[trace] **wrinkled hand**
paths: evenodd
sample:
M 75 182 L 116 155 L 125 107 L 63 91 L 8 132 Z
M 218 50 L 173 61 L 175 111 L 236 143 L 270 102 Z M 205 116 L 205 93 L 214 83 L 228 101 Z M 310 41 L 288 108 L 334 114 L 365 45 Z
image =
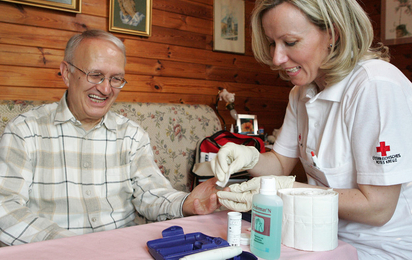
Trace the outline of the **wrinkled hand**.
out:
M 238 145 L 230 142 L 221 147 L 215 158 L 211 162 L 212 170 L 215 176 L 219 180 L 215 183 L 219 186 L 223 187 L 226 185 L 231 174 L 241 171 L 251 169 L 255 166 L 259 159 L 259 151 L 255 147 L 251 146 Z
M 183 205 L 183 214 L 184 216 L 208 214 L 213 212 L 221 206 L 217 198 L 216 194 L 218 191 L 216 188 L 216 184 L 217 178 L 211 178 L 195 187 L 186 199 Z
M 261 177 L 256 177 L 248 181 L 238 184 L 234 184 L 229 186 L 230 191 L 219 191 L 217 194 L 220 203 L 228 209 L 241 212 L 245 212 L 251 210 L 252 206 L 252 201 L 253 195 L 259 193 L 261 180 L 260 181 Z M 273 176 L 276 180 L 276 189 L 278 190 L 286 188 L 292 188 L 295 180 L 295 176 Z

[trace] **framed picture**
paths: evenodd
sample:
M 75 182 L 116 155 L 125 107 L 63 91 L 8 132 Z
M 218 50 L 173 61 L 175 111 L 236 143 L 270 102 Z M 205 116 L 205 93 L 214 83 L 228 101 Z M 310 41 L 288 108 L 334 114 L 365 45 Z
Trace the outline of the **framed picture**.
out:
M 257 116 L 255 115 L 242 114 L 238 114 L 237 121 L 238 132 L 241 134 L 252 135 L 257 135 L 258 133 L 258 125 Z
M 214 51 L 222 51 L 229 52 L 245 54 L 245 4 L 244 0 L 214 0 L 214 30 L 213 37 L 214 41 L 213 48 Z
M 152 13 L 152 0 L 110 0 L 109 27 L 109 31 L 114 32 L 121 33 L 151 37 Z
M 2 1 L 20 4 L 30 5 L 33 6 L 47 8 L 57 10 L 70 12 L 77 13 L 81 13 L 81 0 L 4 0 Z
M 388 45 L 399 44 L 412 43 L 412 0 L 382 0 L 381 5 L 381 40 L 384 44 Z

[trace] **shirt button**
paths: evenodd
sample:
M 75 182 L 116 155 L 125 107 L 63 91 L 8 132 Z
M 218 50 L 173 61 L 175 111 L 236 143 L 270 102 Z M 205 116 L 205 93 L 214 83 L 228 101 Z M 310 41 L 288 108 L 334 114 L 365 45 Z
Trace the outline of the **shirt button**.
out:
M 85 162 L 83 165 L 84 168 L 88 168 L 89 167 L 89 163 Z
M 96 222 L 97 220 L 96 216 L 95 218 L 94 216 L 91 220 L 93 221 L 91 222 Z
M 87 190 L 86 193 L 86 195 L 90 196 L 91 195 L 91 191 L 89 190 Z

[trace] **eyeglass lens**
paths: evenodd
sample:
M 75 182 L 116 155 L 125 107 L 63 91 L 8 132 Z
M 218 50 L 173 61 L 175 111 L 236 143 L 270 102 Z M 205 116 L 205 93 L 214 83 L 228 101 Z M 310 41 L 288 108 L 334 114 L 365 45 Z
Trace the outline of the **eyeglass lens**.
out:
M 99 84 L 103 82 L 105 78 L 105 77 L 102 73 L 94 72 L 90 72 L 88 73 L 87 74 L 87 78 L 88 82 L 95 84 Z M 112 77 L 108 79 L 112 87 L 117 88 L 121 88 L 126 84 L 126 80 L 122 78 L 118 77 Z

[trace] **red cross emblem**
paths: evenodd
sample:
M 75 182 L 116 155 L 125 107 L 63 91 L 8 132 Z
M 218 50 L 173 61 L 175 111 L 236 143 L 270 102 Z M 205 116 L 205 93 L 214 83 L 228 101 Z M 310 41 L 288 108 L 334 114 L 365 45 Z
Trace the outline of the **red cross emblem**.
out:
M 380 142 L 380 146 L 378 147 L 376 147 L 377 152 L 380 152 L 382 156 L 387 156 L 387 153 L 385 152 L 390 151 L 390 147 L 389 145 L 387 146 L 386 147 L 385 142 Z

